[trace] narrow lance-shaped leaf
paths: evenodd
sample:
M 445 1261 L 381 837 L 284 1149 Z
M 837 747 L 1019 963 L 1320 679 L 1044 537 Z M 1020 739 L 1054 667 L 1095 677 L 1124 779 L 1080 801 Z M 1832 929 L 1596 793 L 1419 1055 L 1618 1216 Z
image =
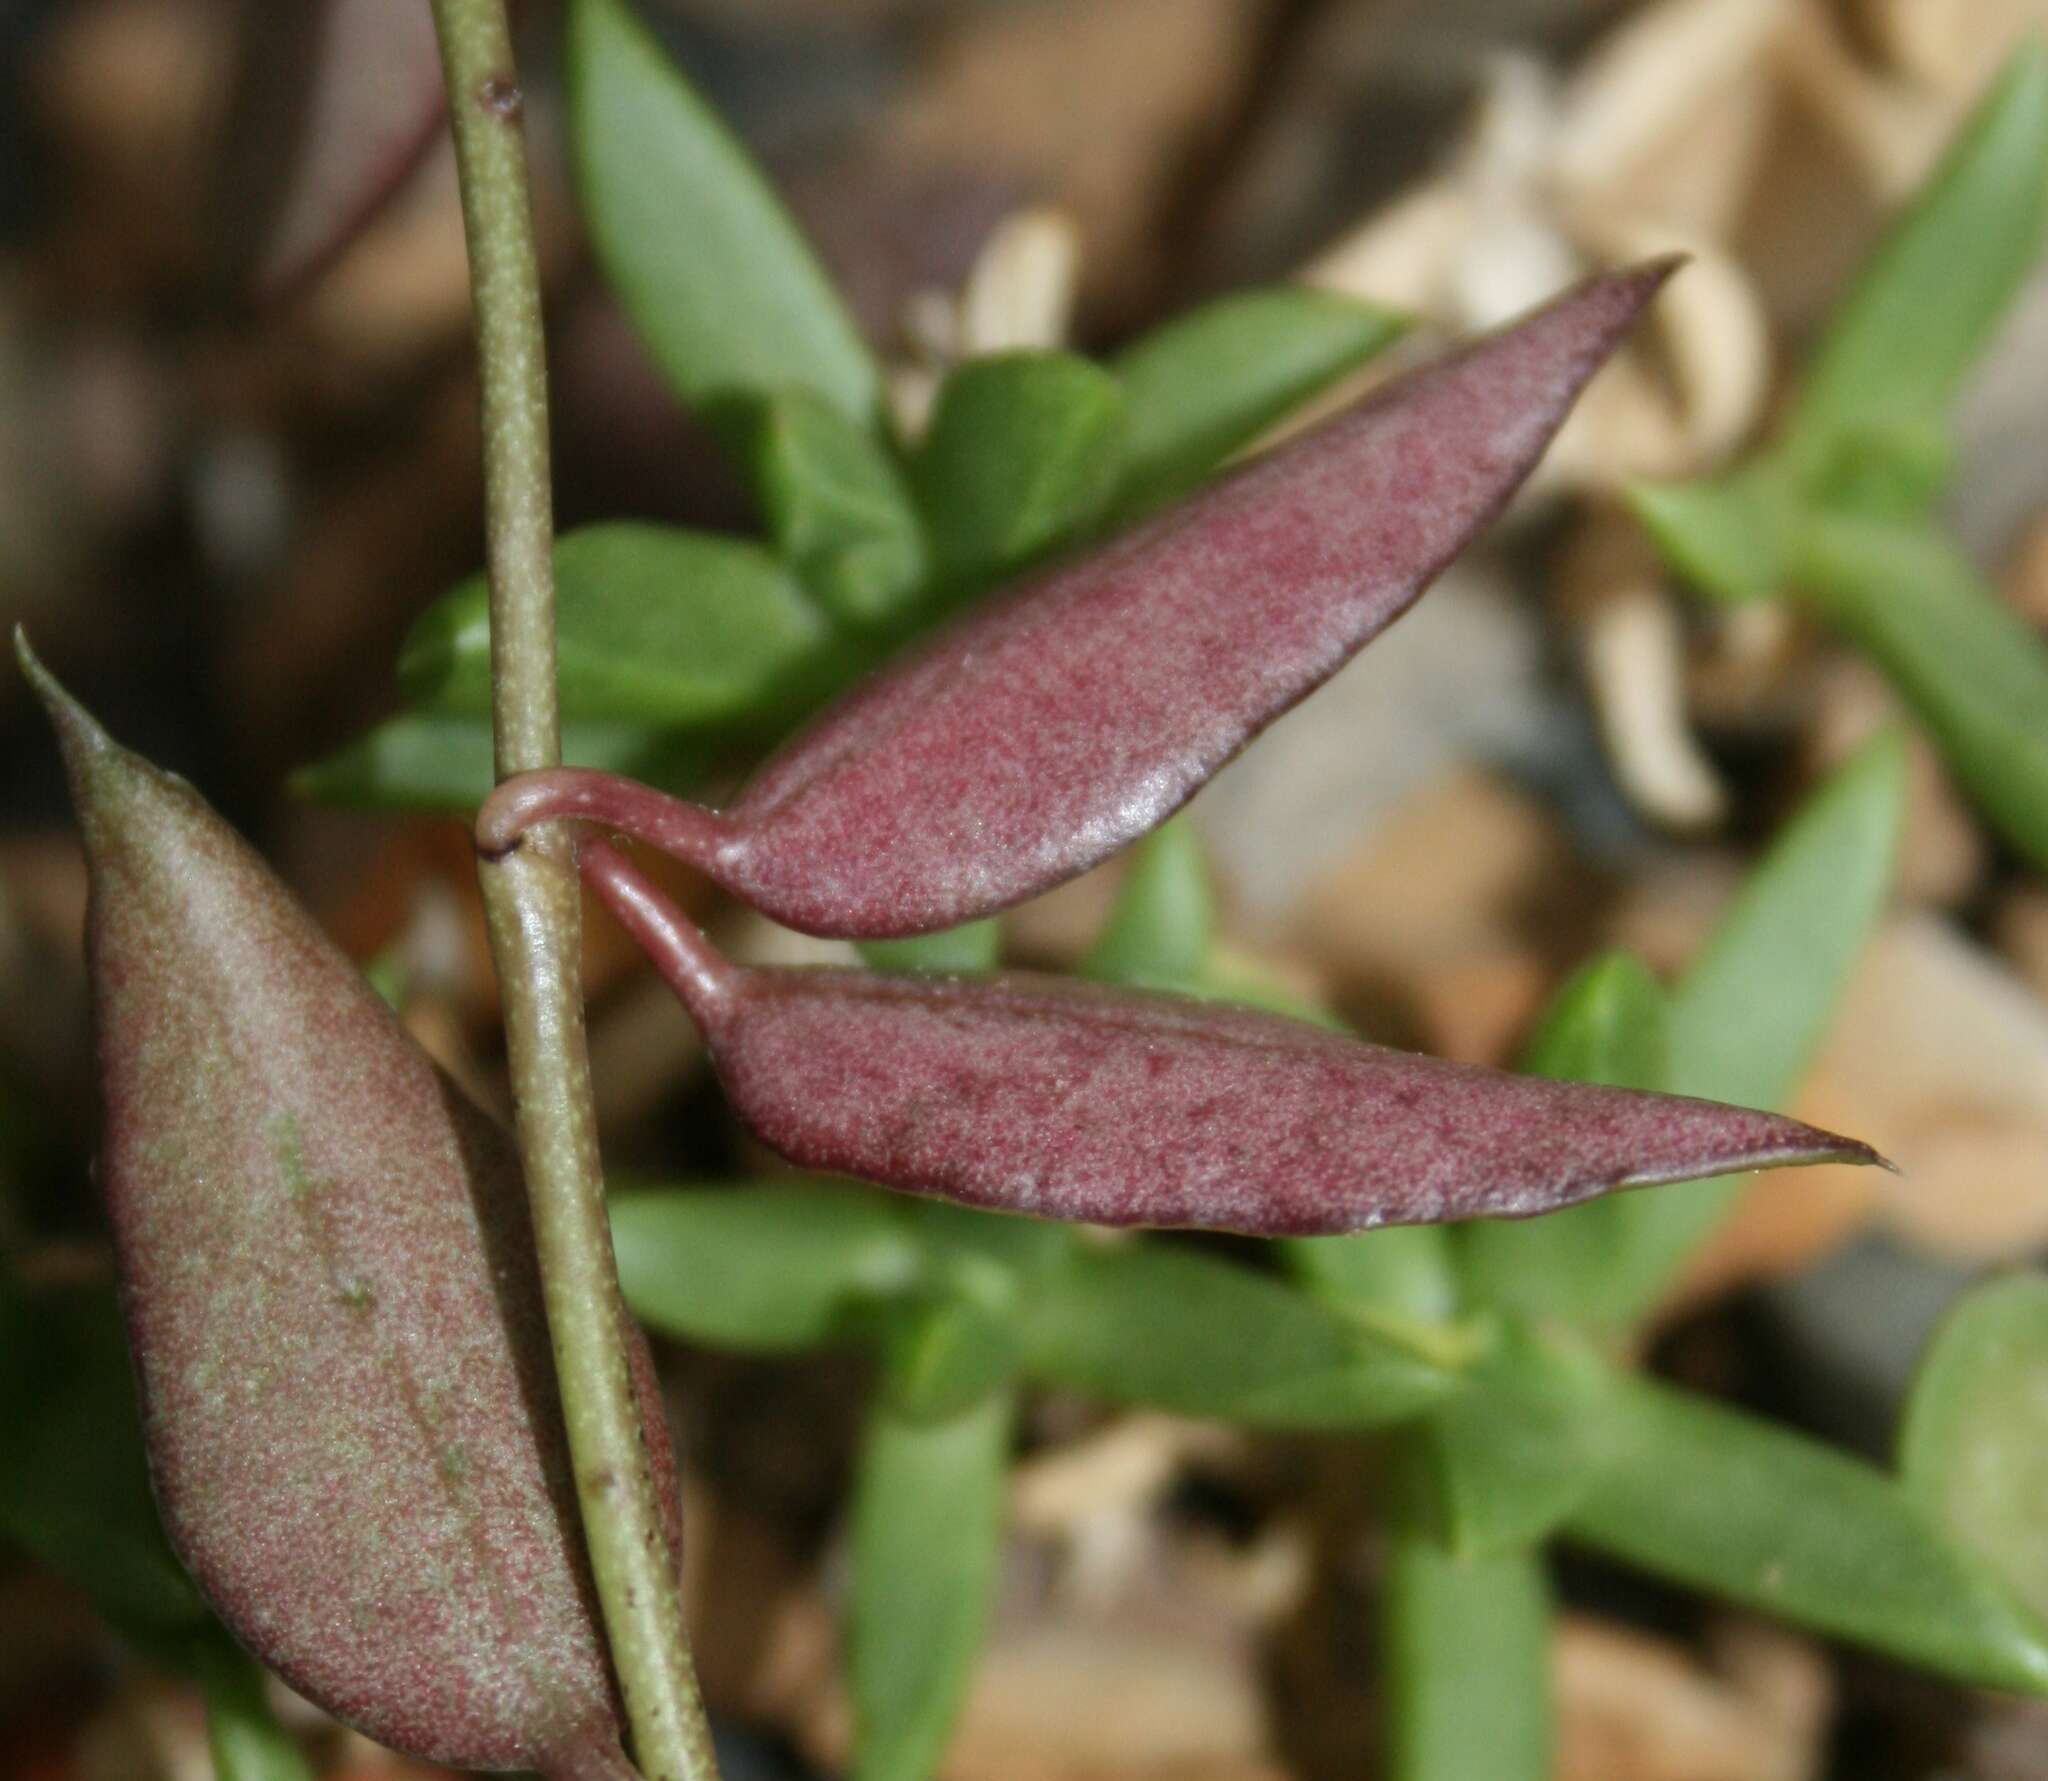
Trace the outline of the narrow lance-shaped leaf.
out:
M 1458 1390 L 1457 1375 L 1389 1343 L 1275 1279 L 1222 1259 L 1162 1242 L 1128 1243 L 1106 1248 L 1075 1241 L 1056 1264 L 1043 1270 L 1020 1300 L 1026 1370 L 1031 1378 L 1121 1403 L 1272 1429 L 1360 1429 L 1401 1422 Z
M 1936 420 L 2038 255 L 2048 217 L 2048 47 L 2037 37 L 2019 47 L 1932 177 L 1864 268 L 1853 291 L 1828 326 L 1787 434 L 1790 449 L 1808 454 L 1828 451 L 1847 430 L 1894 417 Z
M 1608 1190 L 1748 1167 L 1826 1160 L 1876 1160 L 1870 1149 L 1778 1116 L 1670 1097 L 1544 1081 L 1395 1051 L 1249 1010 L 1022 974 L 983 979 L 893 977 L 840 969 L 748 969 L 723 960 L 679 911 L 607 843 L 591 841 L 582 852 L 583 875 L 676 989 L 704 1034 L 733 1108 L 765 1142 L 796 1164 L 985 1208 L 1061 1220 L 1302 1235 L 1491 1215 L 1532 1215 Z
M 2038 865 L 2048 867 L 2048 644 L 1980 578 L 1954 545 L 1929 528 L 1817 517 L 1803 534 L 1799 578 L 1829 618 L 1871 655 L 1935 736 L 1949 765 L 2004 836 Z
M 1008 1448 L 1016 1394 L 1005 1384 L 945 1421 L 915 1420 L 896 1411 L 886 1395 L 871 1409 L 860 1458 L 854 1506 L 854 1576 L 849 1655 L 856 1724 L 856 1781 L 926 1781 L 936 1767 L 978 1654 L 996 1583 Z
M 1128 513 L 1177 497 L 1198 484 L 1224 460 L 1334 379 L 1362 364 L 1404 332 L 1409 321 L 1393 312 L 1334 293 L 1295 287 L 1241 292 L 1215 300 L 1158 328 L 1123 350 L 1111 364 L 1126 393 L 1129 419 L 1125 468 L 1115 507 Z
M 1412 1436 L 1402 1436 L 1392 1455 L 1394 1500 L 1381 1607 L 1385 1671 L 1385 1773 L 1390 1781 L 1544 1781 L 1552 1772 L 1551 1600 L 1541 1558 L 1533 1550 L 1458 1556 L 1437 1539 L 1428 1524 L 1426 1463 Z
M 586 815 L 672 850 L 775 919 L 808 932 L 874 938 L 923 932 L 992 913 L 1067 880 L 1164 820 L 1257 732 L 1316 687 L 1405 609 L 1512 494 L 1593 374 L 1668 274 L 1668 261 L 1592 280 L 1509 329 L 1405 378 L 1098 551 L 967 615 L 857 690 L 777 755 L 726 813 L 661 800 L 587 773 L 555 772 L 509 783 L 479 819 L 479 841 L 499 851 L 537 819 Z
M 1583 1542 L 1655 1572 L 1808 1626 L 1845 1637 L 1965 1682 L 2048 1694 L 2048 1631 L 1977 1557 L 1946 1536 L 1896 1481 L 1867 1464 L 1796 1434 L 1645 1380 L 1616 1375 L 1603 1397 L 1600 1463 L 1590 1489 L 1569 1518 L 1567 1531 Z
M 841 301 L 758 168 L 622 0 L 572 0 L 567 27 L 567 90 L 570 136 L 584 215 L 599 262 L 670 382 L 694 408 L 735 435 L 745 432 L 745 417 L 773 392 L 794 385 L 810 389 L 858 423 L 874 420 L 880 375 Z
M 116 747 L 20 646 L 62 740 L 90 863 L 89 938 L 106 1116 L 102 1171 L 156 1492 L 172 1544 L 229 1630 L 302 1693 L 396 1749 L 432 1762 L 586 1777 L 624 1774 L 617 1713 L 576 1528 L 576 1509 L 517 1157 L 508 1135 L 460 1097 L 257 857 L 186 785 Z M 640 1405 L 665 1498 L 674 1498 L 659 1395 L 643 1345 L 636 1350 Z
M 1545 1037 L 1557 1045 L 1545 1068 L 1592 1069 L 1620 1080 L 1765 1107 L 1786 1099 L 1818 1046 L 1889 892 L 1903 807 L 1904 758 L 1899 736 L 1887 733 L 1868 744 L 1809 799 L 1750 876 L 1700 956 L 1674 989 L 1663 993 L 1638 965 L 1610 963 L 1587 973 Z M 1623 1326 L 1654 1302 L 1672 1273 L 1725 1214 L 1745 1184 L 1723 1177 L 1537 1226 L 1468 1232 L 1466 1258 L 1474 1291 L 1497 1295 L 1532 1312 L 1566 1315 L 1610 1329 Z

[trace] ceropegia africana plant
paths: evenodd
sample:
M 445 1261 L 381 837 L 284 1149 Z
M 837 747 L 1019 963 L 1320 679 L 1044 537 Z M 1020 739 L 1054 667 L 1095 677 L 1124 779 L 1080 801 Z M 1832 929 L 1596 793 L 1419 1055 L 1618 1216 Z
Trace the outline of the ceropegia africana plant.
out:
M 1313 690 L 1404 611 L 1502 506 L 1529 472 L 1585 383 L 1613 351 L 1674 266 L 1663 260 L 1590 280 L 1516 324 L 1403 378 L 1123 536 L 976 609 L 842 700 L 766 765 L 731 809 L 714 813 L 591 771 L 562 770 L 510 782 L 480 813 L 479 844 L 498 853 L 535 821 L 576 814 L 622 827 L 675 853 L 777 920 L 808 932 L 857 937 L 901 936 L 952 926 L 1002 909 L 1070 878 L 1161 823 L 1265 726 Z
M 156 1494 L 173 1545 L 231 1632 L 308 1697 L 404 1754 L 461 1767 L 534 1769 L 554 1778 L 627 1775 L 618 1714 L 591 1598 L 518 1164 L 509 1137 L 447 1081 L 263 863 L 187 785 L 117 746 L 19 643 L 20 655 L 59 732 L 90 863 L 89 945 L 106 1121 L 101 1165 Z M 636 1337 L 637 1393 L 668 1503 L 675 1483 L 652 1365 Z

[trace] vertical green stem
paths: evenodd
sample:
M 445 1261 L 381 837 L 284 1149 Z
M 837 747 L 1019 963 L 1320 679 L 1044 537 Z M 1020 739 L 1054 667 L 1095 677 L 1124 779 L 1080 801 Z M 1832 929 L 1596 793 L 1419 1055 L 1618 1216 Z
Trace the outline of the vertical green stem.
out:
M 501 983 L 511 1072 L 549 1321 L 586 1539 L 636 1756 L 649 1781 L 711 1781 L 715 1768 L 628 1363 L 627 1328 L 606 1215 L 581 1010 L 579 889 L 565 833 L 541 829 L 504 860 L 479 867 L 494 956 Z M 433 0 L 458 158 L 480 365 L 497 772 L 501 776 L 559 764 L 545 343 L 527 184 L 522 111 L 503 0 Z

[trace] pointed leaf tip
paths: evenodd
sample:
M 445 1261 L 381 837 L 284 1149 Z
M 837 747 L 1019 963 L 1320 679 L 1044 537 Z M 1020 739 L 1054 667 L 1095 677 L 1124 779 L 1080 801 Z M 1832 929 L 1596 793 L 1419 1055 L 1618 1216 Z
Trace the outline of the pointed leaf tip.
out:
M 56 734 L 74 799 L 83 820 L 90 811 L 89 784 L 94 763 L 125 754 L 90 712 L 62 684 L 33 650 L 25 626 L 18 623 L 13 633 L 17 663 L 42 704 Z
M 585 850 L 584 875 L 691 1005 L 735 1112 L 769 1146 L 795 1164 L 997 1211 L 1100 1224 L 1187 1227 L 1294 1236 L 1546 1212 L 1622 1187 L 1680 1181 L 1734 1170 L 1874 1157 L 1864 1146 L 1777 1115 L 1676 1096 L 1551 1081 L 1403 1053 L 1253 1011 L 1019 973 L 987 979 L 883 977 L 863 971 L 751 969 L 718 962 L 716 995 L 704 995 L 705 942 L 637 870 L 601 843 Z

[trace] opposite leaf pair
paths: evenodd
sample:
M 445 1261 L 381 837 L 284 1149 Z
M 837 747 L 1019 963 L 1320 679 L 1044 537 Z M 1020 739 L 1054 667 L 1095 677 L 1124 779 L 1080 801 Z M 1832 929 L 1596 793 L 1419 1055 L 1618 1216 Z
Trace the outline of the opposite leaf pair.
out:
M 815 933 L 868 937 L 921 933 L 984 917 L 1072 877 L 1164 820 L 1243 745 L 1401 614 L 1525 477 L 1579 392 L 1671 270 L 1666 262 L 1593 280 L 1514 327 L 1411 375 L 1112 544 L 989 604 L 860 689 L 771 761 L 730 812 L 713 812 L 610 775 L 566 768 L 509 782 L 478 816 L 479 847 L 499 854 L 536 821 L 589 817 L 666 848 L 777 919 Z M 1873 1158 L 1868 1150 L 1771 1115 L 1465 1068 L 1336 1038 L 1290 1021 L 1035 979 L 903 981 L 857 973 L 744 971 L 725 963 L 618 853 L 594 842 L 582 854 L 586 878 L 660 964 L 703 1028 L 735 1109 L 790 1161 L 991 1209 L 1110 1224 L 1183 1225 L 1279 1235 L 1548 1211 L 1608 1189 L 1779 1163 Z

